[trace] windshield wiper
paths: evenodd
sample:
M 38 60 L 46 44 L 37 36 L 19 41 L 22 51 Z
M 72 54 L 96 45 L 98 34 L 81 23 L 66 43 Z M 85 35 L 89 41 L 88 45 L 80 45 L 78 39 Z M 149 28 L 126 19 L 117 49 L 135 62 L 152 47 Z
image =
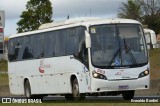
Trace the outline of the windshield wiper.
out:
M 114 55 L 109 63 L 108 67 L 109 66 L 111 66 L 111 65 L 117 56 L 121 51 L 121 47 L 119 47 L 119 48 Z
M 118 37 L 118 41 L 119 47 L 118 49 L 113 56 L 110 62 L 109 63 L 108 67 L 110 67 L 114 61 L 118 54 L 119 54 L 119 56 L 121 60 L 121 64 L 122 64 L 122 60 L 121 49 L 120 38 L 121 37 L 117 36 Z
M 126 53 L 129 53 L 130 58 L 131 56 L 131 61 L 135 64 L 137 64 L 136 60 L 132 52 L 131 51 L 130 47 L 128 46 L 127 46 L 125 38 L 124 39 L 124 45 Z

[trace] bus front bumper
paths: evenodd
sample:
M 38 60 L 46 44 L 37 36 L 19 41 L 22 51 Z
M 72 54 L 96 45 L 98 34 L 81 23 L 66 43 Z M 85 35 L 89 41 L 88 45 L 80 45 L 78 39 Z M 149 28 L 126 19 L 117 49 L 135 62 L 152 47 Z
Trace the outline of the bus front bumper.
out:
M 91 88 L 93 89 L 91 89 L 93 93 L 96 92 L 94 93 L 98 92 L 102 92 L 117 91 L 121 91 L 134 90 L 149 89 L 150 84 L 149 75 L 142 78 L 125 80 L 107 80 L 97 79 L 93 78 L 92 81 Z

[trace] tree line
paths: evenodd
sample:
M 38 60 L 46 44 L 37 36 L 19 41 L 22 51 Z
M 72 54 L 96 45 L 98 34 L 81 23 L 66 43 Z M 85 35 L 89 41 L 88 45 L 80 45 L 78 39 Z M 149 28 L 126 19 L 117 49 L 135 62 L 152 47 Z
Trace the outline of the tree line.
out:
M 127 18 L 134 19 L 140 21 L 140 22 L 144 24 L 142 25 L 147 25 L 148 27 L 149 28 L 153 30 L 158 34 L 160 33 L 160 0 L 128 0 L 127 2 L 123 2 L 120 7 L 118 13 L 118 17 L 121 18 Z

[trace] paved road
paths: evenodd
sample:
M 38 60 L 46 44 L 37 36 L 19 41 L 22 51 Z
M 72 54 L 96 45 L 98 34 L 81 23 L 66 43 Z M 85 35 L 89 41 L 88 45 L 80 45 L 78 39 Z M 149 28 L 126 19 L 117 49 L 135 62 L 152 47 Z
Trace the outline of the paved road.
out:
M 140 102 L 149 102 L 147 101 L 151 102 L 158 103 L 156 102 L 160 103 L 160 96 L 135 96 L 132 101 L 130 100 L 127 101 L 123 100 L 122 96 L 87 96 L 85 101 L 79 101 L 82 102 L 86 103 L 84 102 L 91 103 L 100 103 L 98 102 L 103 103 L 128 103 L 135 102 L 137 103 L 136 99 L 137 100 L 139 101 L 140 99 Z M 65 97 L 63 96 L 47 96 L 43 98 L 43 103 L 56 103 L 63 102 L 61 103 L 66 102 L 75 102 L 73 101 L 66 101 Z M 14 99 L 12 98 L 19 99 L 25 99 L 25 97 L 19 97 L 13 96 L 10 98 Z M 2 100 L 2 98 L 7 98 L 5 97 L 0 97 L 0 103 Z
M 87 95 L 86 100 L 91 101 L 96 101 L 94 100 L 99 101 L 99 100 L 102 101 L 123 101 L 123 97 L 121 96 L 88 96 Z M 44 100 L 48 101 L 52 100 L 50 101 L 63 101 L 64 100 L 65 102 L 65 97 L 63 96 L 47 96 L 43 98 Z M 132 99 L 136 100 L 141 99 L 158 99 L 160 102 L 160 96 L 136 96 Z

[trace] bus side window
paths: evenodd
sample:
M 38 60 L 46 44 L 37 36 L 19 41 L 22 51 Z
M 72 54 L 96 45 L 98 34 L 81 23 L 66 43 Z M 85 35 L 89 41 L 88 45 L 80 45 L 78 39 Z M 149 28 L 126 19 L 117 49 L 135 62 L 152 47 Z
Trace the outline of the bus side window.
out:
M 33 40 L 34 43 L 33 44 L 34 48 L 33 46 L 34 50 L 33 48 L 34 56 L 32 56 L 36 59 L 42 58 L 44 55 L 44 49 L 43 40 L 44 38 L 43 33 L 41 34 L 37 34 L 33 36 L 34 42 Z
M 66 30 L 59 30 L 55 32 L 55 40 L 56 38 L 55 43 L 55 56 L 64 56 L 65 55 L 66 43 Z
M 14 53 L 15 61 L 23 60 L 22 59 L 22 55 L 23 47 L 24 37 L 20 37 L 22 38 L 16 38 L 15 42 L 15 46 Z
M 18 42 L 17 41 L 14 52 L 15 58 L 16 61 L 18 58 L 20 46 L 20 43 Z
M 76 48 L 78 44 L 78 37 L 77 37 L 75 28 L 72 28 L 67 30 L 66 39 L 67 39 L 66 42 L 67 40 L 66 45 L 66 54 L 69 55 L 74 54 L 76 52 Z
M 85 43 L 83 43 L 80 51 L 78 54 L 78 58 L 83 64 L 84 62 L 84 65 L 88 68 L 89 68 L 88 59 L 88 51 L 86 47 L 85 48 Z
M 51 32 L 49 32 L 45 33 L 44 38 L 44 57 L 50 57 L 55 56 L 55 38 L 54 40 L 55 35 L 53 31 Z
M 22 57 L 22 61 L 24 59 L 28 59 L 33 58 L 32 49 L 32 41 L 31 36 L 24 37 L 25 41 L 24 39 L 23 46 Z
M 14 44 L 13 39 L 10 39 L 9 42 L 8 51 L 8 55 L 9 61 L 13 61 L 14 59 Z
M 30 52 L 28 47 L 25 47 L 23 54 L 23 55 L 22 59 L 26 59 L 34 57 L 33 56 Z

